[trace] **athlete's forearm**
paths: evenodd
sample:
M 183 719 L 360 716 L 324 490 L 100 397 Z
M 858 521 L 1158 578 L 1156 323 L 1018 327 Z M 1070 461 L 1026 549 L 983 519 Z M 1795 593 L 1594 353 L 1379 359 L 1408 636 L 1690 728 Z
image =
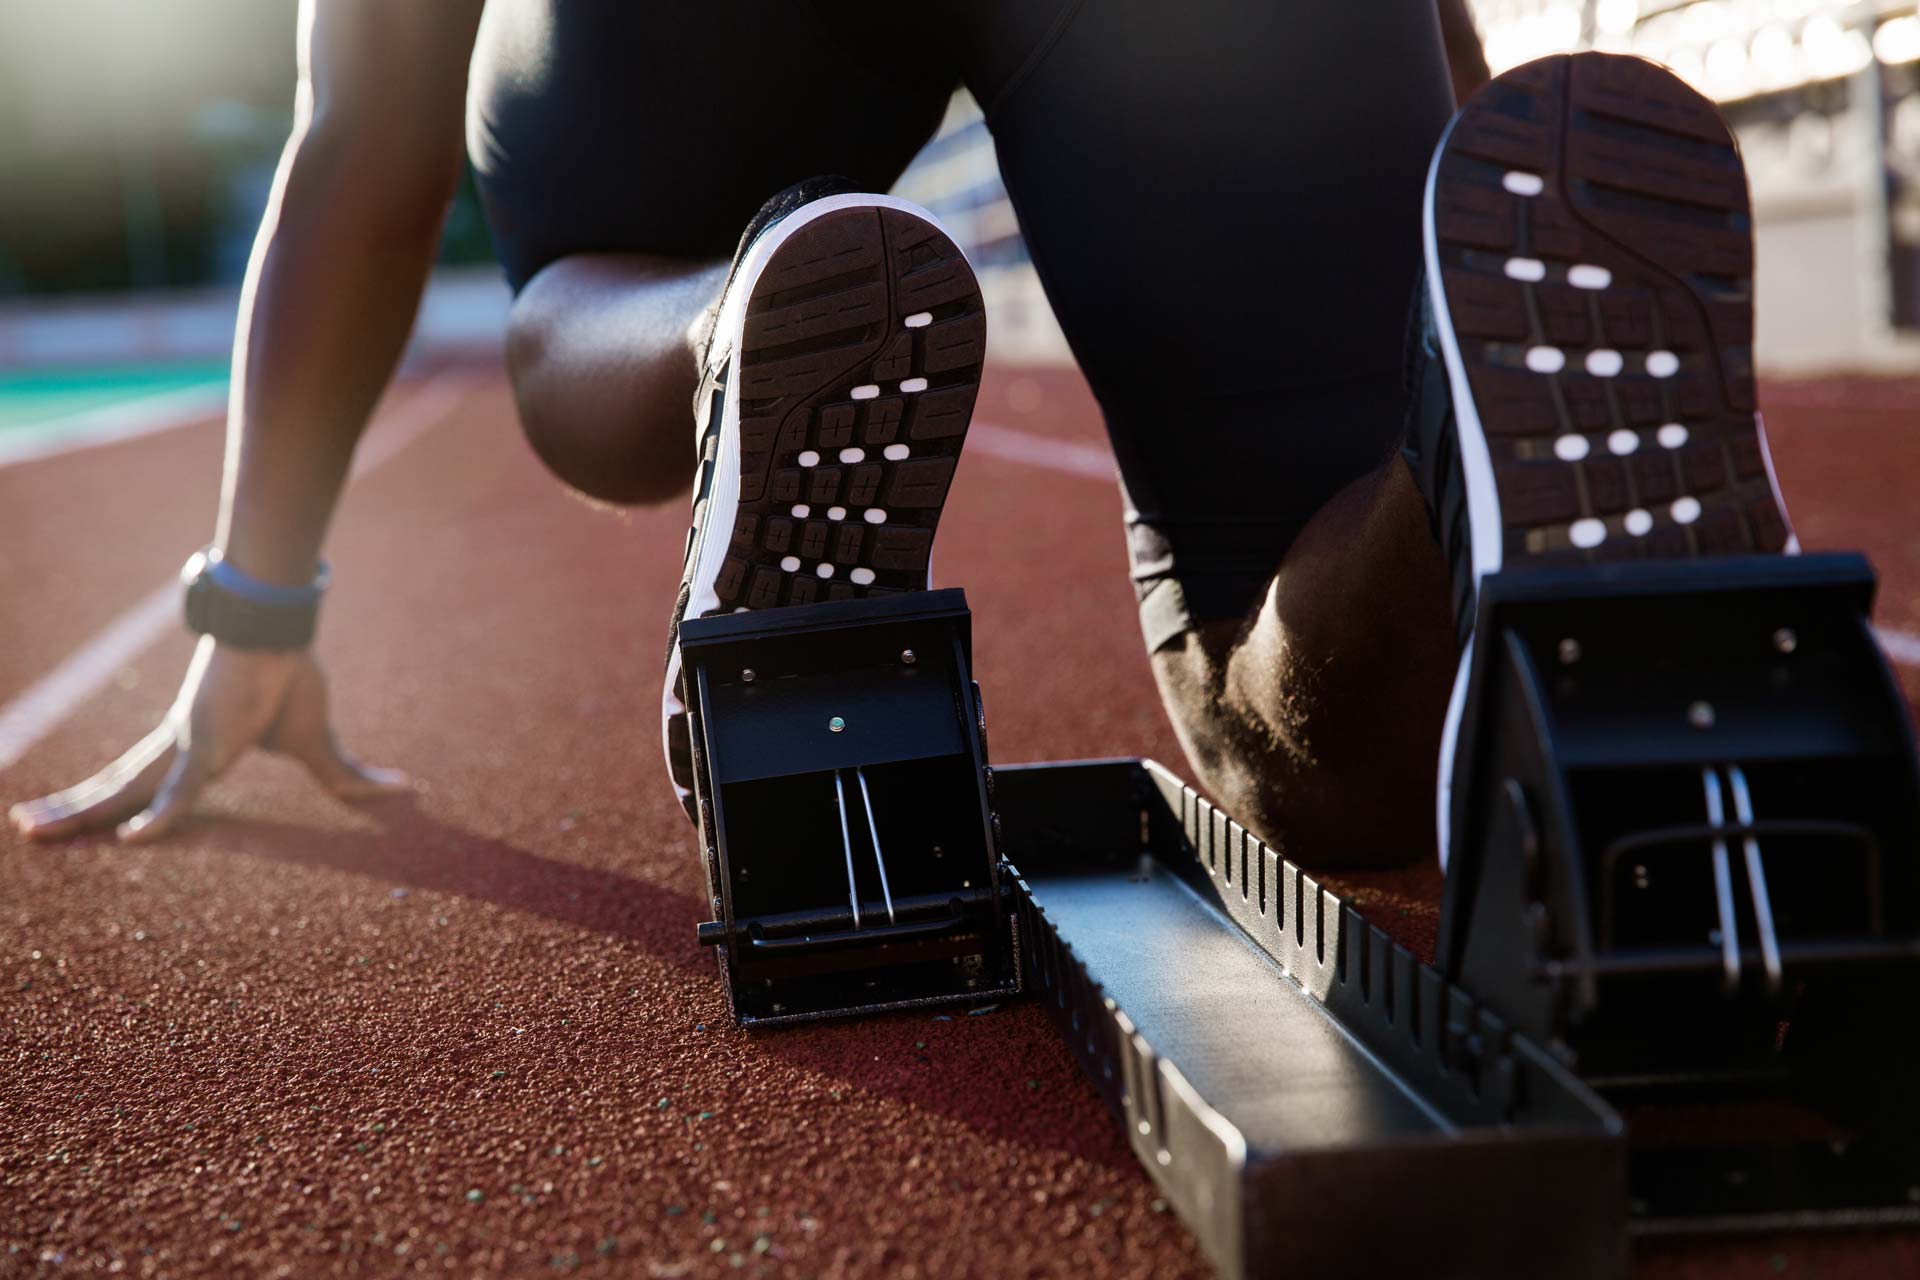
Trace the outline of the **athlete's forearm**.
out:
M 367 156 L 323 133 L 299 130 L 283 160 L 248 269 L 237 330 L 223 491 L 216 540 L 236 568 L 269 582 L 298 583 L 310 580 L 357 441 L 404 348 L 433 259 L 452 172 L 367 172 Z

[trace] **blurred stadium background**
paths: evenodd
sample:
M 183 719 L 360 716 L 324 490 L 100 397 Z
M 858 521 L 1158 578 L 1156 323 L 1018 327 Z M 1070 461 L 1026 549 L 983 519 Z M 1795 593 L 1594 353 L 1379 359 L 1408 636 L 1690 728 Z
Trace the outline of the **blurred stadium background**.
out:
M 108 0 L 0 7 L 0 431 L 35 432 L 127 397 L 216 397 L 223 382 L 238 283 L 288 122 L 293 80 L 294 0 L 172 0 L 163 6 Z M 1546 53 L 1584 47 L 1629 50 L 1666 62 L 1723 105 L 1744 147 L 1753 180 L 1759 251 L 1759 360 L 1770 373 L 1920 370 L 1920 18 L 1913 0 L 1470 0 L 1494 72 Z M 947 219 L 982 269 L 995 313 L 995 354 L 1003 361 L 1058 363 L 1067 355 L 1030 268 L 978 108 L 963 94 L 899 190 Z M 508 306 L 471 188 L 463 191 L 448 220 L 442 263 L 419 325 L 417 351 L 483 350 L 496 347 Z

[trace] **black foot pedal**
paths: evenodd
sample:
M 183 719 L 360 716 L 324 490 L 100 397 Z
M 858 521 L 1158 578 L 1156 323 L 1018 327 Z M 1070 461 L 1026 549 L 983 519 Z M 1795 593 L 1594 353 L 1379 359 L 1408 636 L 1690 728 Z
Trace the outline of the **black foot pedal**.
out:
M 1453 777 L 1452 835 L 1438 952 L 1440 970 L 1513 1027 L 1545 1045 L 1628 1117 L 1635 1226 L 1647 1231 L 1902 1221 L 1920 1217 L 1920 1105 L 1894 1080 L 1913 1059 L 1913 999 L 1920 994 L 1920 789 L 1907 710 L 1867 624 L 1875 579 L 1857 555 L 1634 563 L 1487 577 L 1482 585 L 1467 706 Z M 1721 1122 L 1702 1127 L 1700 1109 L 1717 1109 Z
M 681 628 L 708 882 L 716 919 L 699 926 L 699 940 L 718 949 L 733 1011 L 742 1024 L 798 1020 L 1008 994 L 1019 990 L 1011 901 L 1003 897 L 979 691 L 971 676 L 970 615 L 958 588 L 685 621 Z

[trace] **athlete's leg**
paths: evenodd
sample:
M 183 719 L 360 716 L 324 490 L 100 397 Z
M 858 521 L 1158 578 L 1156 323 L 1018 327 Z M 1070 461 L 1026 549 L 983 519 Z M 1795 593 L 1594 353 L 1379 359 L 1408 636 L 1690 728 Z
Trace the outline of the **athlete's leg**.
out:
M 838 23 L 796 0 L 718 0 L 695 6 L 559 3 L 555 0 L 510 0 L 489 6 L 476 53 L 468 139 L 494 239 L 516 294 L 507 359 L 523 423 L 535 450 L 564 481 L 596 497 L 619 502 L 659 501 L 684 490 L 694 457 L 690 410 L 696 382 L 694 350 L 707 311 L 716 304 L 741 230 L 769 196 L 803 178 L 839 172 L 874 190 L 885 190 L 938 123 L 954 80 L 943 62 L 917 61 L 850 35 Z
M 1405 465 L 1396 459 L 1357 478 L 1314 516 L 1289 548 L 1250 619 L 1194 624 L 1152 655 L 1153 669 L 1174 724 L 1200 777 L 1223 805 L 1297 860 L 1316 867 L 1364 867 L 1408 860 L 1432 849 L 1431 789 L 1453 662 L 1446 575 L 1421 498 Z
M 697 378 L 695 348 L 706 312 L 718 297 L 726 275 L 726 262 L 701 263 L 639 254 L 577 254 L 550 263 L 529 281 L 514 301 L 507 344 L 508 367 L 524 430 L 533 449 L 560 479 L 595 498 L 620 503 L 659 502 L 684 490 L 694 455 L 688 410 Z
M 1319 866 L 1408 858 L 1432 846 L 1428 802 L 1452 656 L 1444 569 L 1417 492 L 1397 455 L 1404 427 L 1403 335 L 1418 268 L 1420 199 L 1429 155 L 1453 105 L 1433 0 L 1299 0 L 1283 5 L 1069 0 L 1017 73 L 984 95 L 1009 188 L 1049 295 L 1109 421 L 1129 500 L 1129 539 L 1156 676 L 1198 774 L 1217 798 L 1293 856 Z

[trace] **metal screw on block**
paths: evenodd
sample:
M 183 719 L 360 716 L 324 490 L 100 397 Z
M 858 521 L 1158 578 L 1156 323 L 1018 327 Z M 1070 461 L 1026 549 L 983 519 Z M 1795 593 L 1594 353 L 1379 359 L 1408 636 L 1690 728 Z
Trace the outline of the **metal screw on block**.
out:
M 1687 723 L 1694 729 L 1703 730 L 1712 728 L 1716 721 L 1715 708 L 1704 700 L 1691 703 L 1686 712 Z
M 841 716 L 833 716 L 828 723 L 828 727 L 831 732 L 838 733 L 842 732 L 846 726 L 846 721 Z
M 1581 645 L 1575 638 L 1565 638 L 1558 643 L 1558 656 L 1561 663 L 1570 666 L 1579 662 L 1583 653 Z
M 741 671 L 740 679 L 744 683 L 752 683 L 756 677 L 755 671 L 751 668 L 746 668 Z
M 1772 641 L 1776 651 L 1782 654 L 1791 654 L 1796 651 L 1798 642 L 1796 633 L 1793 629 L 1784 627 L 1776 630 L 1773 634 Z
M 1645 865 L 1635 865 L 1633 869 L 1633 882 L 1636 889 L 1644 890 L 1648 888 L 1650 882 L 1648 870 Z
M 901 662 L 906 665 L 912 665 L 917 662 L 917 657 L 913 650 L 909 648 L 901 651 L 900 658 Z

